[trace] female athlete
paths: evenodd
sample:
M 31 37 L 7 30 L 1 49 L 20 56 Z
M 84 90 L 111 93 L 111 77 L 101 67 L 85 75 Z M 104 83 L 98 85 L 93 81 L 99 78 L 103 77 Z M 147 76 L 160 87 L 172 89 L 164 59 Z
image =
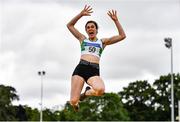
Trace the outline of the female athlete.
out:
M 79 64 L 77 66 L 74 71 L 72 75 L 71 82 L 71 88 L 70 103 L 73 107 L 75 111 L 78 111 L 79 106 L 78 102 L 82 100 L 88 96 L 99 96 L 103 95 L 105 90 L 105 86 L 103 81 L 100 76 L 99 69 L 99 64 L 101 55 L 106 46 L 116 43 L 126 38 L 125 32 L 124 32 L 122 27 L 117 16 L 117 14 L 116 10 L 113 10 L 106 12 L 113 21 L 114 22 L 118 32 L 118 34 L 109 38 L 100 38 L 102 39 L 97 38 L 98 28 L 98 24 L 94 21 L 88 21 L 85 25 L 85 30 L 88 36 L 89 37 L 87 37 L 78 31 L 75 27 L 76 22 L 81 18 L 84 16 L 90 16 L 93 12 L 91 6 L 89 6 L 85 5 L 84 9 L 70 21 L 67 25 L 67 27 L 69 30 L 80 43 L 81 47 L 81 55 Z M 89 86 L 88 85 L 85 90 L 81 95 L 81 92 L 83 88 L 85 81 Z

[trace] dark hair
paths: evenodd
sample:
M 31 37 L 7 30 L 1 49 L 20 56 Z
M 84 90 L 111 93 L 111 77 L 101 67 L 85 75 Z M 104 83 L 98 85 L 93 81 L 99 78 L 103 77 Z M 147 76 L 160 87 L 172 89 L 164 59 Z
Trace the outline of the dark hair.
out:
M 89 22 L 88 20 L 86 24 L 85 25 L 85 30 L 87 25 L 87 24 L 92 23 L 94 24 L 97 30 L 98 30 L 98 25 L 95 21 L 91 20 Z

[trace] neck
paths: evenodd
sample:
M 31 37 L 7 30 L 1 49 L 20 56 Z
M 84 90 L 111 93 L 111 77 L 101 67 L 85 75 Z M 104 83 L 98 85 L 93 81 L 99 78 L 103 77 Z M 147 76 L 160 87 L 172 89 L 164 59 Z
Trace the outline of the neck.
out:
M 93 37 L 95 38 L 89 38 L 90 41 L 96 41 L 97 39 L 97 37 Z

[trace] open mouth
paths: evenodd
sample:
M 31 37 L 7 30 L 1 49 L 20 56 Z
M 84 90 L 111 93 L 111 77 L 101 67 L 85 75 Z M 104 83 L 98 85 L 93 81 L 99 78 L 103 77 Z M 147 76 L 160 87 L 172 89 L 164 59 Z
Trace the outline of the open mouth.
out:
M 89 32 L 89 35 L 93 35 L 95 33 L 93 32 Z

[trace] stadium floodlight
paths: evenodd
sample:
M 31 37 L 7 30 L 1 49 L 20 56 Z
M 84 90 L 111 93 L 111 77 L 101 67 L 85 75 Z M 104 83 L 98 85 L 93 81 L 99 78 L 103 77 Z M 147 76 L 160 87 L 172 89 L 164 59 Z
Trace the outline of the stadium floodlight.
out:
M 165 44 L 165 46 L 169 49 L 171 49 L 171 121 L 174 122 L 174 88 L 173 73 L 173 49 L 172 38 L 168 37 L 166 38 L 164 38 Z
M 172 46 L 172 38 L 168 38 L 170 37 L 164 39 L 165 43 L 165 45 L 167 48 L 171 48 Z
M 38 75 L 41 76 L 41 101 L 40 106 L 41 104 L 40 117 L 40 122 L 44 121 L 43 120 L 43 111 L 42 113 L 43 109 L 42 111 L 43 107 L 43 76 L 47 73 L 44 71 L 38 71 Z

